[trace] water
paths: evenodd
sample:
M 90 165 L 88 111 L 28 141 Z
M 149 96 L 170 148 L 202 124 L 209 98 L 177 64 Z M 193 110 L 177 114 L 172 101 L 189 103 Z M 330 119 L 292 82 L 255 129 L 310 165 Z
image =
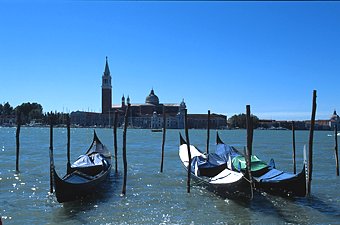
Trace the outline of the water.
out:
M 186 194 L 186 173 L 181 164 L 178 156 L 179 130 L 167 130 L 165 153 L 164 173 L 159 173 L 161 151 L 162 133 L 153 133 L 149 130 L 127 130 L 127 149 L 128 169 L 127 192 L 125 197 L 120 196 L 122 185 L 122 174 L 115 175 L 114 170 L 100 193 L 86 200 L 62 204 L 58 203 L 54 195 L 49 195 L 49 128 L 21 128 L 20 173 L 15 174 L 15 128 L 0 128 L 0 214 L 3 224 L 251 224 L 340 224 L 340 177 L 335 177 L 334 138 L 329 136 L 333 132 L 316 131 L 314 138 L 314 164 L 312 188 L 312 196 L 308 198 L 287 199 L 265 194 L 257 194 L 252 202 L 246 203 L 221 198 L 198 186 L 193 186 L 190 194 Z M 267 162 L 274 156 L 277 168 L 292 171 L 291 131 L 261 131 L 255 130 L 253 152 Z M 56 128 L 54 132 L 54 156 L 56 169 L 60 175 L 64 175 L 66 170 L 66 128 Z M 72 161 L 85 151 L 92 140 L 93 129 L 79 129 L 71 129 L 71 155 Z M 242 149 L 246 142 L 246 134 L 244 130 L 228 130 L 219 132 L 224 142 L 235 145 Z M 303 156 L 302 151 L 304 143 L 308 145 L 308 131 L 296 131 L 297 171 L 301 171 Z M 190 142 L 203 150 L 206 144 L 206 130 L 190 130 Z M 97 133 L 103 143 L 112 149 L 113 143 L 111 129 L 96 129 Z M 122 130 L 118 131 L 119 170 L 122 171 L 121 149 L 122 141 Z M 214 149 L 215 132 L 211 131 L 210 152 Z

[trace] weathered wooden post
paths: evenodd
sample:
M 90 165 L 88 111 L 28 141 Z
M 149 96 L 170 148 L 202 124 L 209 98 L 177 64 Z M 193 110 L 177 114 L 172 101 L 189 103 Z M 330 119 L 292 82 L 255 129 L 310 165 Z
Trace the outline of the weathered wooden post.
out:
M 252 151 L 253 131 L 251 114 L 250 109 L 250 105 L 246 105 L 246 119 L 247 137 L 247 146 L 245 150 L 244 151 L 246 161 L 247 169 L 247 173 L 249 180 L 251 192 L 251 200 L 253 197 L 253 186 L 251 170 L 251 159 Z
M 52 112 L 51 112 L 49 116 L 50 124 L 50 145 L 49 149 L 50 161 L 50 192 L 52 195 L 53 191 L 53 187 L 54 183 L 53 172 L 54 167 L 53 162 L 53 128 L 54 116 Z
M 124 122 L 123 137 L 123 159 L 124 173 L 123 184 L 122 191 L 122 195 L 125 195 L 126 193 L 126 189 L 127 171 L 127 165 L 126 148 L 126 135 L 128 123 L 128 118 L 130 106 L 130 104 L 128 104 L 124 118 Z
M 295 137 L 295 124 L 293 120 L 292 122 L 292 138 L 293 154 L 293 171 L 295 175 L 296 173 L 296 152 Z
M 336 175 L 339 176 L 339 167 L 338 152 L 338 145 L 337 130 L 337 125 L 335 125 L 334 129 L 335 145 L 335 153 L 336 169 Z
M 208 110 L 208 114 L 207 127 L 207 140 L 206 153 L 209 154 L 209 149 L 210 135 L 210 110 Z
M 118 116 L 118 112 L 119 111 L 115 110 L 114 119 L 114 127 L 113 132 L 114 138 L 113 136 L 114 142 L 114 150 L 115 166 L 115 173 L 118 173 L 118 164 L 117 153 L 118 149 L 117 144 L 117 130 Z
M 247 137 L 247 149 L 251 157 L 252 153 L 252 148 L 253 134 L 253 130 L 251 114 L 250 109 L 250 105 L 246 105 L 246 121 Z
M 313 139 L 315 122 L 316 106 L 317 108 L 316 101 L 316 90 L 313 91 L 313 96 L 312 111 L 310 129 L 309 140 L 308 159 L 308 171 L 307 190 L 307 196 L 310 196 L 311 190 L 312 173 L 313 165 Z
M 17 122 L 16 137 L 16 171 L 18 174 L 19 170 L 19 160 L 20 144 L 20 137 L 21 121 L 22 123 L 21 118 L 21 113 L 19 109 L 17 112 L 16 124 Z
M 185 109 L 185 121 L 184 119 L 185 125 L 185 132 L 187 145 L 188 157 L 188 166 L 187 183 L 187 193 L 190 193 L 190 185 L 191 169 L 191 158 L 190 145 L 188 129 L 188 124 L 187 113 L 187 109 Z
M 166 140 L 166 116 L 165 107 L 163 104 L 163 130 L 162 143 L 161 162 L 161 166 L 160 170 L 161 174 L 163 172 L 164 156 L 165 138 Z
M 66 118 L 67 120 L 67 174 L 69 174 L 71 169 L 70 156 L 70 133 L 71 135 L 70 128 L 70 116 L 68 113 Z

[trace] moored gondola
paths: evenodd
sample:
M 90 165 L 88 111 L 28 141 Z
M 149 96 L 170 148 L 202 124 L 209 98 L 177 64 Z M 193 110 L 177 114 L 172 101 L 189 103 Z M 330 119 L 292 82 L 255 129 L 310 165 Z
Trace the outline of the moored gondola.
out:
M 263 191 L 268 193 L 282 196 L 293 197 L 306 197 L 306 177 L 305 162 L 300 173 L 294 174 L 282 171 L 275 168 L 275 164 L 273 158 L 269 164 L 265 163 L 256 156 L 252 154 L 251 159 L 251 171 L 254 184 L 256 190 Z M 220 155 L 224 155 L 224 158 L 232 158 L 232 163 L 228 165 L 233 169 L 245 173 L 246 162 L 243 154 L 241 153 L 234 147 L 226 144 L 222 141 L 217 132 L 217 139 L 216 137 L 217 147 L 217 151 Z
M 197 183 L 220 196 L 224 198 L 248 200 L 252 198 L 252 190 L 250 185 L 248 181 L 242 173 L 236 171 L 228 170 L 227 165 L 228 161 L 221 158 L 218 154 L 214 153 L 204 154 L 198 150 L 194 145 L 190 145 L 191 159 L 191 176 Z M 189 162 L 187 147 L 187 144 L 180 134 L 179 156 L 186 170 L 188 170 Z
M 94 132 L 93 140 L 91 145 L 85 154 L 78 157 L 78 158 L 71 166 L 64 177 L 59 177 L 54 167 L 54 162 L 53 165 L 54 186 L 56 194 L 57 201 L 61 203 L 75 200 L 94 193 L 99 186 L 106 180 L 110 173 L 112 165 L 111 162 L 111 154 L 109 150 L 102 143 Z

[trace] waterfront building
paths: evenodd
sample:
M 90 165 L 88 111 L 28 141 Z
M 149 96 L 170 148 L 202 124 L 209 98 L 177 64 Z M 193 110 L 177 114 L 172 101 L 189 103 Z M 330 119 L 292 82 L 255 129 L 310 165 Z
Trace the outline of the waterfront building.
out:
M 333 114 L 330 119 L 329 123 L 329 127 L 330 125 L 331 129 L 335 129 L 334 128 L 336 125 L 338 132 L 340 128 L 340 121 L 339 114 L 338 116 L 335 109 L 333 113 Z
M 130 104 L 130 110 L 128 123 L 128 127 L 132 128 L 155 129 L 163 128 L 163 109 L 166 114 L 166 127 L 174 129 L 184 129 L 184 120 L 186 105 L 183 98 L 180 103 L 161 103 L 153 88 L 151 89 L 150 93 L 146 97 L 144 103 L 133 103 L 130 98 L 130 96 L 121 96 L 121 104 L 112 105 L 112 87 L 111 83 L 112 81 L 107 56 L 106 59 L 105 66 L 102 78 L 102 83 L 101 87 L 102 89 L 101 104 L 102 108 L 101 113 L 85 112 L 78 111 L 71 113 L 71 123 L 80 125 L 81 126 L 112 126 L 114 121 L 115 112 L 117 112 L 118 118 L 117 117 L 118 126 L 122 127 L 124 120 L 124 116 L 126 111 L 126 107 Z M 188 114 L 188 128 L 205 129 L 207 126 L 207 114 Z M 227 117 L 223 115 L 211 114 L 211 129 L 222 129 L 227 127 Z

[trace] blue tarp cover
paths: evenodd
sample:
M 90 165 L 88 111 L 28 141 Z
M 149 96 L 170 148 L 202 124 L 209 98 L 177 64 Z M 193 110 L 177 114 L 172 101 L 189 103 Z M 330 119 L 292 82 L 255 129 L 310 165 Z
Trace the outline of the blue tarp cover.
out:
M 265 174 L 257 178 L 257 180 L 262 182 L 273 181 L 277 181 L 286 180 L 294 177 L 296 175 L 289 173 L 288 173 L 275 169 L 271 169 Z
M 202 157 L 204 156 L 197 156 L 193 157 L 191 164 L 191 165 L 193 169 L 196 165 L 196 162 L 199 169 L 204 168 L 211 168 L 216 167 L 221 165 L 226 164 L 226 162 L 223 158 L 218 155 L 214 153 L 210 153 L 207 157 L 207 158 Z

